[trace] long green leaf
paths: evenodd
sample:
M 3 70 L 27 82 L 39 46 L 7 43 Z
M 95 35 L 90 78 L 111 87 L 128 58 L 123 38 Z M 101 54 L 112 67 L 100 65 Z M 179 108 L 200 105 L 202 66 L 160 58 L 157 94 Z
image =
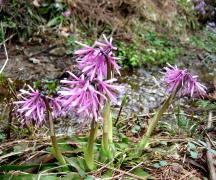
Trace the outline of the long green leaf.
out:
M 7 174 L 5 175 L 0 175 L 0 179 L 3 180 L 9 180 L 7 179 L 14 180 L 58 180 L 58 177 L 54 175 L 46 175 L 40 176 L 40 177 L 39 179 L 38 175 L 32 174 L 25 174 L 17 175 L 11 174 Z
M 52 166 L 56 166 L 56 164 L 54 163 L 49 163 L 47 164 L 39 164 L 23 165 L 4 165 L 0 166 L 0 171 L 5 171 L 18 170 L 23 171 L 31 168 L 40 167 Z

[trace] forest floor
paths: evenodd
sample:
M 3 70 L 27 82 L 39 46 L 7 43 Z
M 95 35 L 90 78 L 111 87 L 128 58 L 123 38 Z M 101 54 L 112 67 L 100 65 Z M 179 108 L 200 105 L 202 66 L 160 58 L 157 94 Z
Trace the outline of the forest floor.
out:
M 214 62 L 209 65 L 205 65 L 205 52 L 195 48 L 192 48 L 180 57 L 177 64 L 186 66 L 190 71 L 199 76 L 208 88 L 210 93 L 206 100 L 189 101 L 185 99 L 178 100 L 175 104 L 164 117 L 156 129 L 149 148 L 145 149 L 143 156 L 139 158 L 133 156 L 133 147 L 142 135 L 145 130 L 149 120 L 155 113 L 153 110 L 160 106 L 166 95 L 162 83 L 162 71 L 161 67 L 155 66 L 149 69 L 142 67 L 131 70 L 124 70 L 118 83 L 124 85 L 123 93 L 127 91 L 128 95 L 128 100 L 117 124 L 114 128 L 114 140 L 116 148 L 116 155 L 112 166 L 105 163 L 96 162 L 98 167 L 94 172 L 83 172 L 78 165 L 71 164 L 75 168 L 73 173 L 63 173 L 66 180 L 73 176 L 79 178 L 124 179 L 198 179 L 207 178 L 209 170 L 207 164 L 209 157 L 205 155 L 211 151 L 215 153 L 215 110 L 215 106 L 210 101 L 214 101 L 216 88 L 215 83 Z M 0 171 L 6 174 L 1 179 L 8 179 L 9 177 L 34 178 L 38 178 L 38 173 L 41 179 L 46 178 L 56 178 L 62 175 L 55 167 L 55 159 L 50 153 L 49 134 L 46 126 L 36 130 L 32 127 L 25 129 L 22 128 L 17 120 L 8 116 L 9 106 L 6 101 L 2 101 L 1 106 L 1 131 L 0 162 L 1 164 Z M 73 71 L 75 62 L 70 56 L 64 55 L 65 47 L 60 45 L 46 45 L 42 45 L 8 46 L 9 61 L 5 69 L 4 76 L 16 84 L 16 90 L 22 88 L 25 83 L 30 83 L 35 82 L 39 79 L 46 81 L 52 81 L 56 79 L 61 79 L 61 75 L 67 70 Z M 86 140 L 87 127 L 81 131 L 79 125 L 70 117 L 63 119 L 56 119 L 56 125 L 60 145 L 64 155 L 70 159 L 69 162 L 77 158 L 76 161 L 80 166 L 82 160 L 82 147 Z M 119 104 L 113 107 L 115 121 L 121 104 L 122 94 L 119 99 Z M 1 97 L 7 100 L 7 86 L 1 86 Z M 5 58 L 3 49 L 0 54 L 2 63 Z M 207 121 L 214 123 L 210 127 L 207 127 Z M 98 144 L 101 137 L 101 133 L 99 130 L 98 137 Z M 210 141 L 211 148 L 208 146 Z

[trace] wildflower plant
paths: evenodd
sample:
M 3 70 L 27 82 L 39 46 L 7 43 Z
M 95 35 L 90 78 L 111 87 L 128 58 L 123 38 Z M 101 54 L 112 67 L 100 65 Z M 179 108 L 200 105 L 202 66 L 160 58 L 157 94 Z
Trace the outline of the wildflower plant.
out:
M 121 87 L 112 84 L 117 80 L 113 78 L 115 72 L 120 74 L 119 70 L 120 68 L 116 62 L 116 58 L 113 54 L 113 50 L 118 50 L 112 44 L 112 37 L 109 41 L 105 36 L 103 36 L 104 40 L 100 41 L 96 41 L 93 46 L 89 46 L 78 42 L 76 42 L 84 47 L 74 52 L 74 54 L 77 60 L 79 70 L 81 75 L 77 76 L 70 72 L 68 72 L 70 76 L 69 78 L 61 81 L 62 86 L 58 93 L 59 93 L 58 101 L 61 105 L 63 112 L 70 113 L 74 113 L 78 114 L 81 118 L 83 123 L 87 124 L 91 120 L 91 128 L 89 137 L 86 149 L 84 152 L 86 165 L 89 169 L 93 169 L 94 165 L 94 158 L 93 147 L 94 141 L 96 137 L 98 126 L 99 121 L 101 121 L 103 125 L 102 148 L 102 154 L 110 158 L 112 155 L 111 151 L 110 144 L 112 144 L 112 121 L 110 111 L 110 102 L 116 102 L 116 98 L 117 90 Z
M 76 75 L 71 72 L 68 72 L 69 78 L 60 81 L 61 85 L 56 97 L 45 95 L 29 86 L 28 85 L 28 90 L 21 89 L 18 96 L 18 100 L 14 102 L 15 113 L 21 120 L 22 125 L 31 123 L 38 127 L 42 125 L 45 121 L 49 121 L 50 127 L 52 145 L 54 150 L 54 155 L 61 165 L 66 166 L 67 171 L 67 166 L 65 160 L 58 147 L 54 128 L 53 119 L 71 113 L 79 115 L 80 119 L 79 122 L 86 124 L 91 121 L 91 128 L 86 150 L 84 151 L 85 161 L 88 168 L 93 170 L 94 164 L 94 156 L 93 147 L 99 125 L 99 121 L 101 121 L 103 125 L 102 150 L 104 156 L 111 157 L 110 144 L 112 144 L 112 120 L 110 112 L 110 102 L 116 103 L 116 97 L 117 91 L 120 87 L 113 84 L 117 80 L 113 77 L 115 72 L 120 74 L 119 70 L 120 68 L 116 62 L 116 57 L 113 56 L 113 50 L 118 50 L 112 44 L 112 37 L 109 41 L 104 35 L 104 41 L 96 41 L 92 47 L 78 43 L 84 46 L 82 49 L 75 51 L 74 55 L 76 56 L 80 73 L 79 75 Z
M 206 94 L 206 90 L 207 88 L 205 86 L 198 82 L 197 77 L 198 76 L 194 76 L 187 71 L 189 70 L 182 70 L 175 66 L 167 65 L 169 66 L 164 68 L 165 72 L 165 76 L 164 81 L 166 85 L 166 90 L 169 95 L 167 99 L 166 99 L 161 107 L 157 112 L 153 118 L 151 120 L 148 128 L 146 132 L 142 138 L 138 146 L 138 153 L 140 154 L 143 148 L 147 146 L 149 139 L 153 131 L 161 117 L 162 117 L 163 113 L 167 111 L 169 107 L 176 95 L 179 96 L 183 96 L 190 95 L 192 98 L 196 96 L 202 97 Z
M 19 94 L 17 96 L 17 101 L 14 102 L 14 107 L 15 115 L 18 116 L 21 121 L 22 125 L 29 124 L 33 124 L 37 127 L 41 126 L 41 125 L 47 121 L 49 122 L 50 128 L 50 135 L 53 148 L 53 154 L 55 157 L 63 167 L 62 169 L 67 171 L 68 169 L 66 162 L 58 146 L 53 122 L 53 118 L 57 118 L 61 113 L 61 109 L 60 105 L 56 99 L 57 98 L 46 96 L 48 95 L 44 95 L 38 90 L 34 90 L 29 84 L 28 86 L 28 90 L 21 89 Z

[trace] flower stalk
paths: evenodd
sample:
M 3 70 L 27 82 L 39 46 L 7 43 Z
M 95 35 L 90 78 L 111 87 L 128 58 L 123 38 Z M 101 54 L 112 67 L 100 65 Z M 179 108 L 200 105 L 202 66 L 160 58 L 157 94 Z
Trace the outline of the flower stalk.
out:
M 94 142 L 96 138 L 97 134 L 98 126 L 99 126 L 98 122 L 96 122 L 93 118 L 91 125 L 91 127 L 90 134 L 88 139 L 87 148 L 84 152 L 84 158 L 87 166 L 89 170 L 93 170 L 94 168 Z
M 162 116 L 168 109 L 172 101 L 175 97 L 177 93 L 181 86 L 179 85 L 170 95 L 163 104 L 159 110 L 155 115 L 150 121 L 150 123 L 146 133 L 145 133 L 140 142 L 138 145 L 138 153 L 141 154 L 142 150 L 146 147 L 149 141 L 151 135 L 153 131 L 157 125 L 159 121 Z
M 109 140 L 110 134 L 109 136 L 110 128 L 112 128 L 109 122 L 110 110 L 110 104 L 109 100 L 108 100 L 105 105 L 104 111 L 103 124 L 103 128 L 102 143 L 102 152 L 106 153 L 104 154 L 108 156 L 109 154 Z
M 192 98 L 196 94 L 201 97 L 203 97 L 206 93 L 205 88 L 206 90 L 206 87 L 197 81 L 197 76 L 194 76 L 191 74 L 186 70 L 182 70 L 177 68 L 177 66 L 173 66 L 169 65 L 170 66 L 163 68 L 166 70 L 165 77 L 165 82 L 167 85 L 167 92 L 171 94 L 170 95 L 159 110 L 155 115 L 150 121 L 150 124 L 147 130 L 147 131 L 142 138 L 142 139 L 138 145 L 138 153 L 141 154 L 142 150 L 142 149 L 146 147 L 149 141 L 149 139 L 154 129 L 157 125 L 158 122 L 164 113 L 165 112 L 166 112 L 175 96 L 178 95 L 184 96 L 189 94 Z
M 113 134 L 112 133 L 112 126 L 113 128 L 112 122 L 112 118 L 110 112 L 110 101 L 108 97 L 107 100 L 105 104 L 104 110 L 103 123 L 103 129 L 102 142 L 101 147 L 102 145 L 102 151 L 105 156 L 106 156 L 110 159 L 112 155 L 111 153 L 109 144 L 113 144 L 112 139 Z M 107 65 L 107 80 L 111 79 L 111 65 L 108 60 L 106 53 L 103 53 L 103 54 L 106 59 Z
M 43 97 L 46 107 L 47 111 L 47 118 L 49 122 L 50 130 L 50 134 L 52 146 L 54 151 L 53 154 L 60 164 L 66 166 L 62 168 L 64 171 L 68 171 L 69 170 L 66 162 L 58 146 L 57 139 L 55 133 L 54 125 L 52 116 L 50 112 L 51 112 L 50 108 L 49 103 L 46 97 Z

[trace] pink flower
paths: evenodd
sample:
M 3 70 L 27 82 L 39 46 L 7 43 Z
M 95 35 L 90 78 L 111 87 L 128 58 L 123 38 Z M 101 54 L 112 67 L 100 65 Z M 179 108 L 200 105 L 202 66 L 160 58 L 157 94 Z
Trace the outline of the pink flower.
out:
M 15 106 L 14 111 L 15 109 L 15 114 L 16 114 L 20 117 L 21 121 L 21 123 L 25 124 L 32 123 L 39 127 L 41 125 L 45 122 L 46 118 L 46 110 L 47 112 L 46 105 L 44 99 L 45 98 L 47 98 L 51 111 L 52 117 L 55 118 L 59 117 L 61 114 L 61 107 L 58 101 L 57 102 L 57 98 L 45 97 L 38 91 L 37 90 L 35 91 L 32 87 L 28 85 L 28 91 L 21 89 L 20 92 L 21 92 L 18 96 L 18 101 L 16 101 L 14 102 Z
M 167 92 L 170 93 L 176 89 L 179 84 L 182 84 L 183 86 L 183 81 L 186 71 L 187 70 L 181 70 L 176 67 L 178 66 L 173 66 L 169 65 L 169 66 L 164 68 L 166 71 L 165 77 L 164 79 L 167 85 Z
M 182 90 L 183 92 L 181 93 L 186 94 L 190 94 L 191 97 L 195 96 L 194 95 L 194 93 L 196 93 L 201 97 L 203 97 L 206 93 L 206 91 L 207 87 L 198 82 L 197 77 L 198 76 L 193 76 L 190 74 L 188 72 L 185 78 L 185 81 L 183 90 Z
M 80 58 L 82 58 L 86 56 L 90 56 L 94 53 L 95 49 L 87 45 L 84 45 L 82 44 L 84 47 L 80 49 L 75 51 L 74 54 L 76 56 Z
M 69 17 L 71 13 L 71 11 L 69 10 L 67 10 L 63 12 L 63 16 L 65 17 Z
M 75 112 L 81 115 L 86 118 L 90 116 L 92 116 L 96 121 L 98 118 L 99 110 L 101 109 L 100 98 L 106 98 L 106 97 L 95 89 L 94 85 L 90 84 L 89 80 L 85 79 L 84 75 L 81 75 L 80 79 L 73 74 L 69 72 L 72 78 L 72 80 L 62 80 L 61 82 L 63 85 L 62 89 L 58 92 L 59 94 L 58 100 L 61 104 L 62 108 L 63 111 L 68 112 Z
M 117 79 L 113 79 L 115 78 L 104 81 L 100 79 L 97 79 L 97 84 L 98 82 L 97 87 L 99 92 L 105 95 L 106 95 L 107 98 L 111 100 L 111 101 L 115 103 L 117 102 L 116 97 L 117 92 L 122 88 L 121 86 L 113 85 L 112 83 L 116 81 L 117 81 Z
M 46 105 L 41 95 L 38 91 L 36 91 L 30 86 L 28 86 L 29 90 L 30 91 L 22 90 L 19 91 L 21 92 L 18 96 L 19 101 L 14 102 L 15 106 L 15 110 L 18 115 L 22 119 L 21 121 L 23 124 L 32 122 L 33 123 L 37 126 L 41 125 L 45 120 Z
M 97 77 L 102 78 L 106 78 L 107 74 L 107 64 L 110 64 L 111 68 L 111 69 L 120 74 L 120 70 L 119 72 L 120 67 L 116 62 L 117 58 L 112 55 L 112 50 L 117 48 L 112 47 L 112 40 L 111 38 L 109 42 L 105 36 L 104 35 L 105 41 L 98 42 L 100 41 L 95 42 L 95 43 L 94 47 L 90 47 L 87 45 L 82 45 L 85 47 L 79 50 L 78 50 L 74 53 L 77 58 L 78 62 L 78 66 L 80 70 L 92 80 Z
M 197 94 L 202 97 L 206 94 L 206 87 L 200 83 L 198 81 L 196 76 L 192 76 L 187 70 L 181 70 L 176 67 L 178 66 L 173 66 L 169 65 L 169 67 L 165 67 L 164 69 L 166 70 L 165 77 L 165 82 L 167 85 L 167 92 L 170 93 L 174 91 L 179 85 L 180 87 L 180 88 L 178 92 L 178 95 L 188 95 L 188 94 L 192 97 L 196 94 Z
M 92 80 L 97 77 L 106 77 L 107 73 L 107 67 L 106 60 L 104 56 L 100 51 L 101 50 L 96 49 L 92 54 L 89 54 L 85 56 L 78 61 L 79 65 L 79 69 L 81 69 L 83 73 L 89 77 L 90 77 L 90 80 Z
M 117 50 L 117 48 L 112 45 L 112 36 L 109 41 L 103 33 L 103 36 L 104 40 L 102 41 L 97 41 L 95 42 L 95 46 L 97 46 L 101 49 L 108 54 L 110 52 L 113 50 Z

